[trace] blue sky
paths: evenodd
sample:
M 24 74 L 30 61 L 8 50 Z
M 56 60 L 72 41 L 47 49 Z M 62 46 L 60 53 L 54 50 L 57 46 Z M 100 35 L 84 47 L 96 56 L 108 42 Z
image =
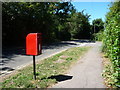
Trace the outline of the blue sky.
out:
M 77 10 L 78 11 L 82 12 L 80 11 L 85 10 L 84 13 L 89 13 L 87 14 L 91 15 L 90 19 L 91 17 L 90 22 L 93 22 L 91 21 L 97 18 L 102 18 L 103 21 L 105 21 L 105 16 L 109 10 L 108 8 L 110 7 L 108 5 L 111 3 L 109 2 L 72 2 L 72 3 L 75 7 Z

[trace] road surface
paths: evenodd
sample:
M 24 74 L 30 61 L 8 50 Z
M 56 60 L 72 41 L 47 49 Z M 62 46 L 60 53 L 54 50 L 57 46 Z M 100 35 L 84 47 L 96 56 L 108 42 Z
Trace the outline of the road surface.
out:
M 6 75 L 10 73 L 15 70 L 19 69 L 26 66 L 27 65 L 32 64 L 32 58 L 34 57 L 25 55 L 25 48 L 5 48 L 4 50 L 3 48 L 2 55 L 2 59 L 0 61 L 0 67 L 1 71 L 0 72 L 0 76 L 4 77 Z M 42 53 L 41 55 L 36 56 L 36 61 L 38 61 L 49 57 L 60 52 L 72 47 L 83 46 L 87 44 L 94 44 L 94 43 L 87 40 L 75 40 L 71 41 L 64 41 L 57 43 L 49 45 L 43 46 Z

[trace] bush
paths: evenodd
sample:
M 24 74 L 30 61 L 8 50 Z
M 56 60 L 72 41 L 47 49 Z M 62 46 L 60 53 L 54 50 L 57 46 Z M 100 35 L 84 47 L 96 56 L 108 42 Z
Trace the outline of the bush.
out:
M 120 58 L 120 6 L 119 8 L 120 4 L 120 0 L 119 2 L 115 2 L 111 4 L 113 5 L 109 8 L 111 10 L 107 13 L 106 18 L 106 26 L 104 32 L 104 37 L 105 35 L 103 42 L 103 50 L 107 55 L 110 59 L 112 64 L 114 74 L 113 72 L 112 75 L 108 78 L 114 78 L 114 79 L 111 85 L 113 87 L 120 87 L 120 81 L 119 83 L 120 77 L 120 60 L 119 62 Z
M 101 31 L 99 32 L 94 35 L 96 41 L 102 41 L 104 36 L 103 31 Z

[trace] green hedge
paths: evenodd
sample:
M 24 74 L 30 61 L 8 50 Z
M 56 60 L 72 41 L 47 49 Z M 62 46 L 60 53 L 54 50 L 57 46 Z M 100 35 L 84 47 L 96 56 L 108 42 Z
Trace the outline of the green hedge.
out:
M 120 87 L 120 75 L 119 77 L 120 73 L 120 1 L 118 2 L 116 2 L 112 3 L 110 8 L 108 9 L 111 10 L 107 13 L 106 18 L 106 24 L 104 32 L 104 36 L 105 36 L 103 40 L 103 50 L 110 59 L 112 64 L 113 69 L 114 73 L 112 73 L 112 75 L 108 78 L 112 78 L 113 81 L 112 81 L 108 83 L 113 87 Z

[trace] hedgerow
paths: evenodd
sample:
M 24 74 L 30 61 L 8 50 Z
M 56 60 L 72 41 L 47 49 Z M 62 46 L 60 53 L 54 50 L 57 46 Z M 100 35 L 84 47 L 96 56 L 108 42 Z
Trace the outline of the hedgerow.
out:
M 103 40 L 103 50 L 106 54 L 110 60 L 112 65 L 110 67 L 114 68 L 113 69 L 113 73 L 109 76 L 109 83 L 108 81 L 109 86 L 114 87 L 120 87 L 120 75 L 119 77 L 120 73 L 120 1 L 112 3 L 110 8 L 108 9 L 111 10 L 107 13 L 106 18 L 106 24 L 104 32 L 104 36 L 105 36 Z M 111 80 L 113 81 L 110 81 Z

